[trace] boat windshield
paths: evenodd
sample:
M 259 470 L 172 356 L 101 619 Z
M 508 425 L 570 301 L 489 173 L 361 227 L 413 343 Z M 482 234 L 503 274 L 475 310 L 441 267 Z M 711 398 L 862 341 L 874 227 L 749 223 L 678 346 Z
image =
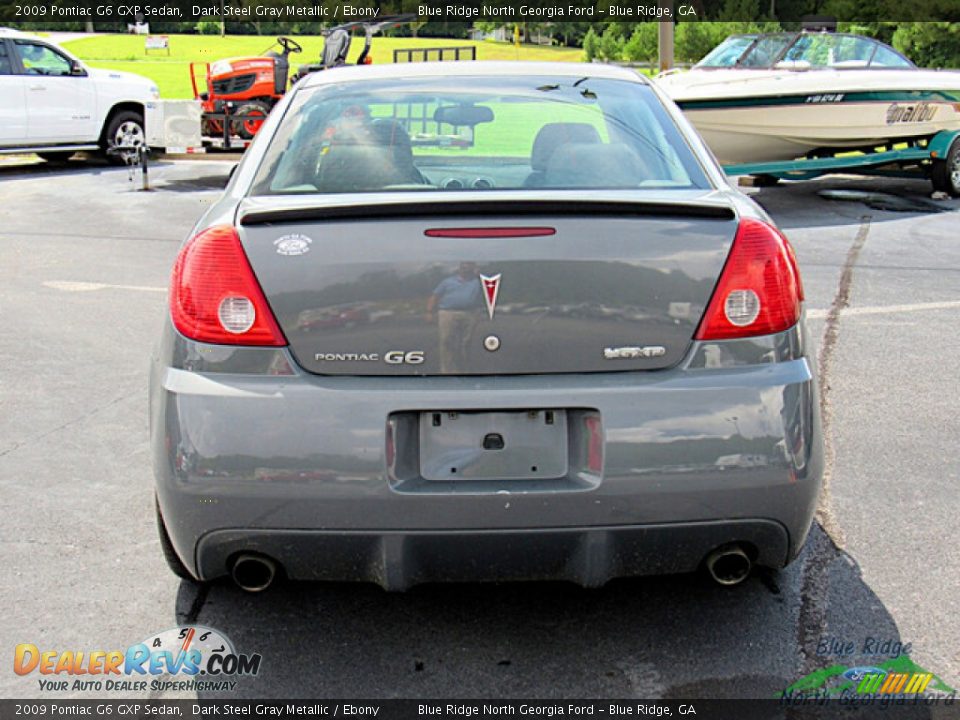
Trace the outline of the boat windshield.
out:
M 730 36 L 715 48 L 698 63 L 696 67 L 705 67 L 722 68 L 735 66 L 740 58 L 753 44 L 758 37 L 754 35 L 741 35 L 737 36 Z
M 799 70 L 828 68 L 847 69 L 915 68 L 909 60 L 885 44 L 869 38 L 854 35 L 827 33 L 781 33 L 767 35 L 733 36 L 724 41 L 701 61 L 696 67 L 715 68 L 778 68 Z

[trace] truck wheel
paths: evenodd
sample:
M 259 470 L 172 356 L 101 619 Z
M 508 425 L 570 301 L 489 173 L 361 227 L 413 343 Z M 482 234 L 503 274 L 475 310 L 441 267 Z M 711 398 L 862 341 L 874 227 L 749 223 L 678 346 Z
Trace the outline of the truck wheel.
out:
M 256 101 L 245 103 L 237 108 L 235 115 L 239 117 L 232 121 L 232 127 L 233 133 L 246 140 L 252 139 L 259 129 L 270 112 L 270 108 L 266 103 Z
M 945 158 L 934 160 L 931 170 L 931 180 L 934 191 L 947 192 L 951 197 L 960 197 L 960 138 L 953 140 Z
M 190 573 L 181 561 L 174 548 L 167 532 L 158 504 L 156 504 L 156 517 L 162 553 L 167 564 L 171 571 L 178 577 L 195 582 L 197 581 Z
M 135 151 L 116 151 L 117 148 L 133 148 L 144 145 L 146 141 L 144 118 L 141 113 L 133 111 L 121 111 L 112 116 L 107 125 L 102 144 L 102 148 L 111 163 L 119 165 L 127 164 L 127 157 L 135 157 Z

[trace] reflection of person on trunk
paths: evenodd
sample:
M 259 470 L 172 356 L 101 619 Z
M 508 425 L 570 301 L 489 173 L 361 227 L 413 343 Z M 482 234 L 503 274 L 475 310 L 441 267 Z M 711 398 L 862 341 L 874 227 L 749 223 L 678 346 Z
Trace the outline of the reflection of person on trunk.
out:
M 477 321 L 482 298 L 481 287 L 475 262 L 461 262 L 457 273 L 441 281 L 434 290 L 427 303 L 427 319 L 432 322 L 435 311 L 438 325 L 441 373 L 461 373 L 466 372 L 469 345 Z

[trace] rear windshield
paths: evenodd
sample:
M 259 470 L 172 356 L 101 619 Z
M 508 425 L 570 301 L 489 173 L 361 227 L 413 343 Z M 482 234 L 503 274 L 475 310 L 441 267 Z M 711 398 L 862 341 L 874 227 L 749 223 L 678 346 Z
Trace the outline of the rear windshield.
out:
M 272 140 L 252 191 L 257 195 L 378 192 L 480 191 L 493 189 L 704 188 L 710 187 L 702 169 L 655 93 L 648 86 L 634 82 L 584 77 L 457 77 L 366 81 L 318 86 L 298 94 Z

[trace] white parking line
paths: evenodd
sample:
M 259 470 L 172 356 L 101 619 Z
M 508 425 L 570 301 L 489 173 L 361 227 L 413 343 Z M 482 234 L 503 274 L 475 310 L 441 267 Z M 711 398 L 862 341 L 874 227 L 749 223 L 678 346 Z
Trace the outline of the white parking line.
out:
M 842 310 L 841 316 L 876 315 L 905 313 L 934 310 L 960 308 L 960 301 L 944 301 L 937 302 L 857 307 L 849 307 Z M 806 312 L 808 319 L 823 319 L 827 317 L 829 311 L 825 309 L 811 309 Z
M 114 289 L 144 292 L 157 292 L 164 293 L 168 290 L 164 287 L 129 285 L 85 282 L 78 281 L 44 281 L 43 285 L 50 288 L 67 292 L 86 292 L 107 289 Z

